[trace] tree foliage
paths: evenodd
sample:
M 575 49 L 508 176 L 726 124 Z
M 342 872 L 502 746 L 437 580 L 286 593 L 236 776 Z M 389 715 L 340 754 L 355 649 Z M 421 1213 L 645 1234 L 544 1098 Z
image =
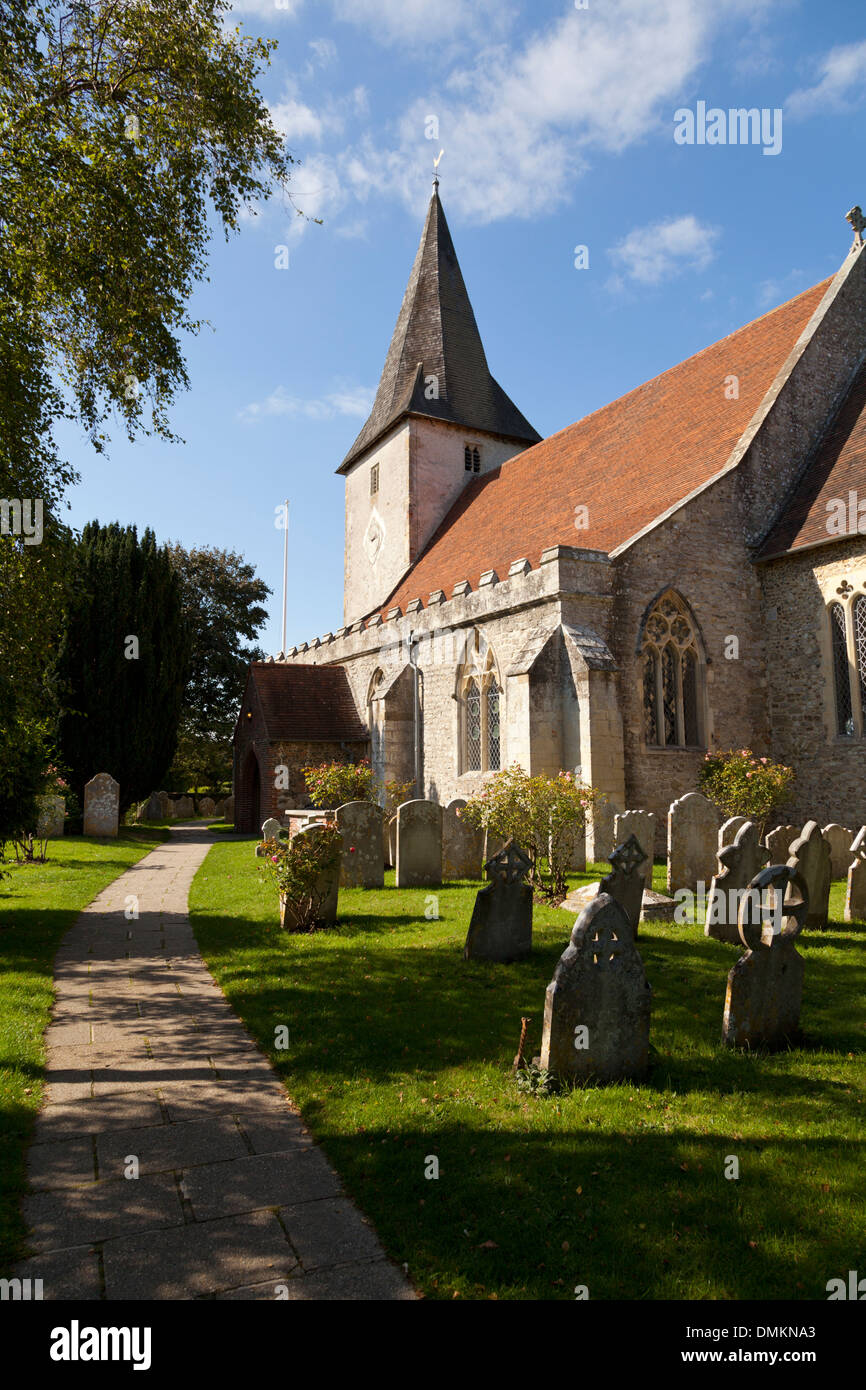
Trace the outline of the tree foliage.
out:
M 263 659 L 264 654 L 254 641 L 268 614 L 262 605 L 272 591 L 243 556 L 214 547 L 185 549 L 177 543 L 167 548 L 179 580 L 184 617 L 190 636 L 190 675 L 185 695 L 178 737 L 178 750 L 169 776 L 174 792 L 204 787 L 216 792 L 231 782 L 232 736 L 250 662 Z
M 121 809 L 125 809 L 159 785 L 174 757 L 184 692 L 189 672 L 189 638 L 183 614 L 179 580 L 166 548 L 158 547 L 153 532 L 147 529 L 139 540 L 136 528 L 88 522 L 72 552 L 70 587 L 57 663 L 57 689 L 62 708 L 57 731 L 60 759 L 69 772 L 72 788 L 81 799 L 85 783 L 99 771 L 109 772 L 120 784 Z

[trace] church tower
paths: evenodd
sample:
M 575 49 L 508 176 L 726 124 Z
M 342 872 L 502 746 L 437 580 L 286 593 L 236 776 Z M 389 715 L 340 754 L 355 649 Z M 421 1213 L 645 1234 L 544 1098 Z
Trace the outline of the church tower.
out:
M 435 180 L 426 221 L 370 416 L 337 471 L 346 477 L 344 621 L 347 625 L 381 607 L 425 546 L 467 483 L 541 439 L 490 373 L 481 339 L 450 235 Z

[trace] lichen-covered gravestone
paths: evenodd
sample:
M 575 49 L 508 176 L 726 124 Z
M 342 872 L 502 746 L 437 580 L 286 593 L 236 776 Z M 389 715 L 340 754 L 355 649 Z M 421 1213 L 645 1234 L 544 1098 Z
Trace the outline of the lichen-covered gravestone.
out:
M 449 803 L 442 812 L 442 880 L 465 879 L 478 879 L 482 870 L 484 839 L 483 830 L 477 830 L 466 823 L 461 814 L 466 804 L 465 800 L 458 798 Z
M 601 880 L 598 892 L 610 895 L 624 910 L 635 936 L 637 937 L 644 890 L 644 865 L 648 857 L 635 835 L 631 834 L 625 842 L 617 847 L 610 855 L 612 871 Z
M 573 929 L 570 942 L 557 965 L 553 979 L 547 989 L 540 1066 L 564 1080 L 610 1082 L 643 1076 L 647 1070 L 652 992 L 625 911 L 610 895 L 602 893 L 582 912 Z
M 225 799 L 223 813 L 224 821 L 229 824 L 234 824 L 234 796 L 232 795 Z
M 709 883 L 715 871 L 720 819 L 717 809 L 701 793 L 689 793 L 671 804 L 668 815 L 668 846 L 667 887 L 670 894 L 682 889 L 694 892 L 699 882 Z
M 733 844 L 737 833 L 741 826 L 747 823 L 748 818 L 744 816 L 733 816 L 723 822 L 718 833 L 718 850 L 720 850 L 728 845 Z
M 179 818 L 183 818 L 192 816 L 194 812 L 194 807 L 192 799 L 186 795 L 177 799 L 174 805 L 174 815 Z
M 210 818 L 215 816 L 216 812 L 216 804 L 212 798 L 204 797 L 199 802 L 199 814 L 204 817 Z
M 781 825 L 776 827 L 765 836 L 764 843 L 770 854 L 769 865 L 786 864 L 790 853 L 790 846 L 799 835 L 799 827 L 791 825 Z
M 340 886 L 347 887 L 382 888 L 384 881 L 382 811 L 378 805 L 367 801 L 353 801 L 338 807 L 336 813 L 337 826 L 341 833 L 343 844 L 340 875 Z
M 430 800 L 417 799 L 402 804 L 397 811 L 396 862 L 396 887 L 433 886 L 441 884 L 442 864 L 442 808 Z
M 866 921 L 866 826 L 863 826 L 854 839 L 849 852 L 853 857 L 848 870 L 846 900 L 844 914 L 844 920 L 848 922 L 857 921 Z
M 532 942 L 532 887 L 524 881 L 531 868 L 531 860 L 514 840 L 508 840 L 503 848 L 484 865 L 490 882 L 477 893 L 464 950 L 464 959 L 480 959 L 504 962 L 511 962 L 530 954 Z
M 58 795 L 45 795 L 37 797 L 38 817 L 36 832 L 37 838 L 41 839 L 58 838 L 64 836 L 65 818 L 65 801 L 63 797 Z
M 805 928 L 826 930 L 828 923 L 828 909 L 831 872 L 830 850 L 819 826 L 813 821 L 808 821 L 804 826 L 800 836 L 791 843 L 787 863 L 797 871 L 805 883 L 808 903 L 808 912 L 805 919 Z
M 802 929 L 808 909 L 808 892 L 806 884 L 793 866 L 771 865 L 755 876 L 741 904 L 738 930 L 740 938 L 747 950 L 728 974 L 723 1024 L 723 1042 L 731 1047 L 782 1046 L 796 1038 L 799 1029 L 804 963 L 793 942 Z
M 280 840 L 282 827 L 280 821 L 271 816 L 261 826 L 261 841 L 255 846 L 255 857 L 265 857 L 268 852 L 267 845 L 272 844 L 278 844 Z
M 624 844 L 633 834 L 647 857 L 641 866 L 645 889 L 652 886 L 652 868 L 655 844 L 656 822 L 655 814 L 645 810 L 638 809 L 626 811 L 617 815 L 614 821 L 614 841 L 617 846 Z
M 119 803 L 119 785 L 109 773 L 99 773 L 85 785 L 84 795 L 83 834 L 104 837 L 116 837 L 118 833 Z
M 337 853 L 332 862 L 323 869 L 315 883 L 313 890 L 319 905 L 316 914 L 316 926 L 329 927 L 335 923 L 337 914 L 340 880 L 340 867 L 341 855 Z M 280 907 L 280 921 L 282 926 L 291 931 L 298 927 L 299 919 L 291 904 L 281 898 Z M 303 841 L 305 837 L 315 837 L 321 835 L 325 827 L 317 822 L 308 826 L 298 832 L 292 843 Z
M 831 862 L 831 880 L 843 879 L 847 874 L 851 858 L 850 854 L 854 833 L 850 830 L 837 823 L 832 823 L 822 828 L 823 837 L 829 845 Z
M 737 944 L 741 941 L 738 922 L 741 899 L 757 873 L 769 862 L 769 851 L 760 844 L 758 826 L 746 819 L 734 818 L 741 820 L 732 842 L 721 844 L 722 826 L 718 856 L 720 871 L 713 877 L 708 897 L 705 927 L 705 936 Z

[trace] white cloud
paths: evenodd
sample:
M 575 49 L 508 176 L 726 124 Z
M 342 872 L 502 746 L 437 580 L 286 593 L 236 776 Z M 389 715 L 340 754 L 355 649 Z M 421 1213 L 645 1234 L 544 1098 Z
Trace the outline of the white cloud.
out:
M 513 17 L 513 7 L 502 0 L 332 0 L 336 18 L 360 26 L 377 41 L 387 44 L 401 43 L 410 45 L 427 44 L 433 50 L 445 41 L 466 33 L 490 34 L 491 29 L 502 30 Z
M 785 114 L 797 117 L 805 117 L 818 113 L 846 110 L 862 101 L 866 79 L 866 41 L 833 48 L 822 59 L 818 68 L 819 78 L 814 85 L 794 91 L 785 102 Z
M 594 149 L 616 154 L 661 128 L 661 117 L 670 120 L 670 105 L 706 53 L 713 13 L 701 0 L 660 0 L 649 7 L 643 0 L 612 0 L 583 12 L 570 9 L 516 52 L 502 46 L 484 47 L 473 67 L 454 70 L 443 89 L 413 103 L 400 121 L 394 146 L 378 150 L 369 138 L 346 155 L 344 172 L 357 192 L 395 193 L 415 210 L 426 195 L 433 155 L 444 147 L 443 194 L 463 215 L 482 223 L 506 216 L 535 216 L 565 202 Z M 436 115 L 440 132 L 433 143 L 424 139 L 427 116 Z
M 259 18 L 280 20 L 295 18 L 303 6 L 303 0 L 232 0 L 232 7 L 229 19 L 233 17 L 242 18 L 250 14 Z
M 797 294 L 799 290 L 806 287 L 807 277 L 802 269 L 792 269 L 788 274 L 780 279 L 771 279 L 763 281 L 759 287 L 757 297 L 758 308 L 766 309 L 781 303 Z
M 711 262 L 715 253 L 713 244 L 719 236 L 718 230 L 701 223 L 692 213 L 636 228 L 611 249 L 609 254 L 619 270 L 609 287 L 619 289 L 628 280 L 644 285 L 656 285 L 686 270 L 702 270 Z
M 327 118 L 313 111 L 311 107 L 294 98 L 290 98 L 269 107 L 270 113 L 274 124 L 289 144 L 301 140 L 308 140 L 319 142 L 329 124 Z
M 326 67 L 332 65 L 337 60 L 337 47 L 334 41 L 328 38 L 318 38 L 310 41 L 308 46 L 313 52 L 315 64 L 320 67 Z
M 264 401 L 248 403 L 238 411 L 238 418 L 245 423 L 252 423 L 262 418 L 276 416 L 300 416 L 316 420 L 324 420 L 339 416 L 353 416 L 363 420 L 370 412 L 375 392 L 369 388 L 341 386 L 321 398 L 304 398 L 293 395 L 280 384 Z

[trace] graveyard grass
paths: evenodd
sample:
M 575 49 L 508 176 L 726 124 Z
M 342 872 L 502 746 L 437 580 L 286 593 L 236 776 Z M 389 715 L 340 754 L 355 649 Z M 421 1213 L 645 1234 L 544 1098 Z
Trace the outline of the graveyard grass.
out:
M 844 884 L 832 885 L 830 930 L 797 941 L 806 964 L 800 1047 L 775 1054 L 729 1052 L 720 1043 L 726 976 L 740 953 L 736 947 L 704 938 L 701 925 L 642 924 L 639 943 L 653 993 L 650 1075 L 645 1082 L 535 1097 L 519 1093 L 510 1072 L 523 1014 L 531 1016 L 528 1057 L 539 1053 L 545 989 L 574 922 L 573 913 L 535 906 L 533 956 L 510 966 L 461 960 L 477 884 L 459 883 L 437 889 L 439 921 L 424 918 L 431 889 L 397 890 L 389 873 L 384 891 L 341 890 L 337 928 L 302 937 L 280 932 L 273 889 L 261 882 L 249 842 L 214 845 L 191 890 L 192 923 L 209 967 L 275 1068 L 358 1205 L 371 1218 L 386 1248 L 427 1298 L 573 1299 L 580 1284 L 592 1299 L 826 1299 L 826 1282 L 856 1267 L 866 1245 L 863 1181 L 864 924 L 843 924 Z M 275 1051 L 275 1028 L 289 1028 L 289 1049 Z M 424 1179 L 430 1155 L 439 1159 L 439 1180 Z M 730 1155 L 739 1159 L 739 1179 L 724 1177 Z M 664 892 L 664 867 L 655 866 L 654 887 Z M 573 875 L 573 885 L 599 875 Z
M 43 1036 L 53 1004 L 53 961 L 62 936 L 86 905 L 113 880 L 168 837 L 165 831 L 121 828 L 117 839 L 70 837 L 48 841 L 48 863 L 5 867 L 10 873 L 0 880 L 0 1276 L 5 1276 L 13 1260 L 22 1252 L 26 1233 L 18 1206 L 25 1187 L 25 1151 L 42 1098 L 44 1066 Z

